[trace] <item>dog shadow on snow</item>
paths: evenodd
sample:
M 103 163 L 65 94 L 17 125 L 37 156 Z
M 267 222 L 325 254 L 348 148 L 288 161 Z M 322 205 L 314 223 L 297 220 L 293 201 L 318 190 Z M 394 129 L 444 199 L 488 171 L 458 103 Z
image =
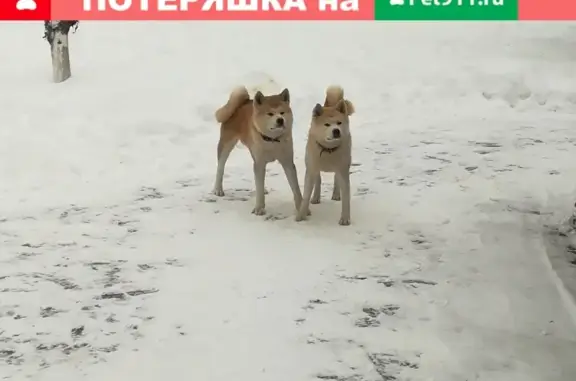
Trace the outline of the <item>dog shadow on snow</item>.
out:
M 265 221 L 271 221 L 286 220 L 293 223 L 294 226 L 340 226 L 337 224 L 340 214 L 340 201 L 331 200 L 328 191 L 324 194 L 320 204 L 315 204 L 311 205 L 311 210 L 312 214 L 307 220 L 300 222 L 294 221 L 296 214 L 291 194 L 268 188 L 266 192 L 266 214 L 263 216 L 256 216 L 251 213 L 255 196 L 255 190 L 244 187 L 227 188 L 224 197 L 218 197 L 210 193 L 207 194 L 200 200 L 206 203 L 215 204 L 214 213 L 220 213 L 226 211 L 233 211 L 237 213 L 243 213 L 247 216 Z
M 211 193 L 206 194 L 201 200 L 206 203 L 211 203 L 215 204 L 214 213 L 220 213 L 226 211 L 231 211 L 267 221 L 281 220 L 295 216 L 294 206 L 292 200 L 291 195 L 287 194 L 284 196 L 273 197 L 278 193 L 272 189 L 266 189 L 266 214 L 263 216 L 256 216 L 251 213 L 255 197 L 255 190 L 243 187 L 227 188 L 224 196 L 218 197 Z M 269 197 L 271 193 L 272 197 Z
M 266 197 L 266 213 L 263 217 L 251 214 L 255 197 L 255 190 L 247 187 L 232 187 L 227 189 L 224 196 L 218 197 L 208 191 L 200 200 L 205 203 L 214 204 L 213 211 L 218 214 L 228 212 L 233 212 L 253 220 L 259 219 L 263 221 L 282 221 L 287 226 L 308 229 L 315 227 L 342 229 L 346 230 L 348 228 L 338 225 L 341 211 L 341 201 L 331 200 L 332 189 L 331 184 L 323 184 L 325 187 L 319 204 L 311 204 L 311 214 L 308 219 L 300 222 L 295 221 L 296 212 L 292 199 L 292 194 L 272 188 L 267 188 Z M 365 215 L 370 212 L 361 207 L 357 210 L 356 216 L 353 215 L 352 228 L 364 228 L 363 220 L 373 220 Z M 362 198 L 357 196 L 361 193 L 359 191 L 352 199 L 353 204 L 362 204 Z

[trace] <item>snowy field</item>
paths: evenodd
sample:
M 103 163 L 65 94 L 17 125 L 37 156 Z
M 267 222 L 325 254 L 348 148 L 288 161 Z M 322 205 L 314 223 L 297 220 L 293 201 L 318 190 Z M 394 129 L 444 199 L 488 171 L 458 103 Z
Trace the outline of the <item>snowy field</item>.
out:
M 5 52 L 0 65 L 0 380 L 115 381 L 574 381 L 576 377 L 576 312 L 546 258 L 547 232 L 567 220 L 576 197 L 576 24 L 548 23 L 221 23 L 84 23 L 71 38 L 73 79 L 61 85 L 51 84 L 50 53 L 40 24 L 0 24 L 0 44 Z M 228 164 L 224 199 L 213 196 L 218 128 L 212 115 L 238 83 L 269 93 L 290 87 L 295 115 L 296 163 L 302 185 L 304 144 L 312 108 L 323 99 L 326 85 L 341 84 L 359 111 L 353 117 L 352 226 L 338 226 L 340 204 L 330 200 L 330 177 L 326 176 L 322 204 L 312 206 L 313 216 L 306 222 L 294 223 L 291 192 L 279 164 L 269 164 L 267 217 L 252 216 L 254 186 L 250 153 L 244 148 L 234 151 Z

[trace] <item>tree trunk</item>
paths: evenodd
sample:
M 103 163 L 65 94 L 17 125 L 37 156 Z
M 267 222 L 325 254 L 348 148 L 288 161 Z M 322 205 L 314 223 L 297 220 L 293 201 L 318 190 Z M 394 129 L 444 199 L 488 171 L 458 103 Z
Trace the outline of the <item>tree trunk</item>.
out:
M 71 68 L 69 50 L 69 40 L 68 36 L 70 28 L 76 25 L 78 21 L 53 21 L 45 21 L 45 36 L 49 43 L 51 48 L 53 76 L 53 81 L 56 83 L 60 83 L 65 81 L 71 77 Z
M 68 35 L 66 35 L 61 32 L 57 31 L 55 34 L 54 42 L 51 47 L 52 61 L 53 75 L 53 79 L 55 83 L 59 83 L 64 81 L 71 77 L 71 70 L 70 63 L 68 39 Z

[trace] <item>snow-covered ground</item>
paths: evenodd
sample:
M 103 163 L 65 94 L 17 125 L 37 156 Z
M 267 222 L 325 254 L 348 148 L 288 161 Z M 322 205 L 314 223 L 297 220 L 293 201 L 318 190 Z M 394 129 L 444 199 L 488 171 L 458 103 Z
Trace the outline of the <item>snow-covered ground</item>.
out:
M 572 381 L 576 379 L 576 312 L 551 269 L 545 251 L 547 229 L 568 219 L 576 192 L 576 24 L 552 23 L 199 23 L 84 23 L 71 38 L 73 78 L 60 86 L 50 83 L 50 58 L 41 23 L 0 25 L 0 44 L 5 52 L 0 70 L 0 380 L 239 381 Z M 352 226 L 338 226 L 339 204 L 329 199 L 331 189 L 326 176 L 323 200 L 306 223 L 294 223 L 291 192 L 278 164 L 269 165 L 267 217 L 252 216 L 253 184 L 250 156 L 245 148 L 233 151 L 224 184 L 228 195 L 220 200 L 211 194 L 216 166 L 215 149 L 219 131 L 212 114 L 236 84 L 270 93 L 289 86 L 293 100 L 297 165 L 302 183 L 304 144 L 311 110 L 332 83 L 341 84 L 359 111 L 353 118 L 354 148 Z

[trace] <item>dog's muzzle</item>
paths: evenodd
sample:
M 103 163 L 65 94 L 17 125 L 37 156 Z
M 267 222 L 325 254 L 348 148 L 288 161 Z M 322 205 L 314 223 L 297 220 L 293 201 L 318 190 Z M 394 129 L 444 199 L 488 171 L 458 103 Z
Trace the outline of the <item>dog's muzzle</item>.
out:
M 332 130 L 332 136 L 334 139 L 338 139 L 341 138 L 341 133 L 340 129 L 336 128 Z

